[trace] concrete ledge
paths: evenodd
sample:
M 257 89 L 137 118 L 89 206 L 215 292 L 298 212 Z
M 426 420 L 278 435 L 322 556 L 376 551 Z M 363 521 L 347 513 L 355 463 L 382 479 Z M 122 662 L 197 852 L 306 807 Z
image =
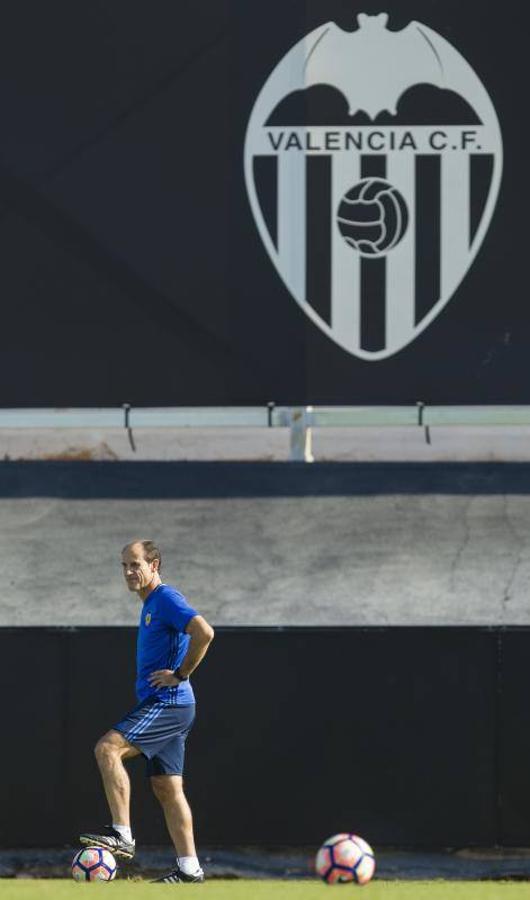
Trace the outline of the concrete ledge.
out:
M 290 433 L 288 428 L 145 428 L 133 430 L 132 437 L 124 427 L 94 428 L 1 428 L 0 433 L 0 460 L 61 460 L 200 461 L 261 461 L 284 462 L 288 460 L 290 449 Z M 315 461 L 363 462 L 530 462 L 530 426 L 508 426 L 501 428 L 489 426 L 431 427 L 428 432 L 424 428 L 412 425 L 407 427 L 317 428 L 312 430 L 312 450 Z

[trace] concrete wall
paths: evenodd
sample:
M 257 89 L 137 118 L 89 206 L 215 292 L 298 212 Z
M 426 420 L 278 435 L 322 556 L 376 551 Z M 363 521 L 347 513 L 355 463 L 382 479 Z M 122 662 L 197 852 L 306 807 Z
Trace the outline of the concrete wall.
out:
M 381 625 L 530 624 L 530 468 L 526 465 L 361 465 L 195 464 L 102 462 L 98 463 L 0 463 L 0 575 L 4 588 L 0 600 L 0 625 L 133 625 L 138 617 L 138 602 L 123 587 L 119 563 L 120 548 L 132 537 L 150 535 L 161 543 L 164 558 L 163 577 L 178 586 L 214 625 Z

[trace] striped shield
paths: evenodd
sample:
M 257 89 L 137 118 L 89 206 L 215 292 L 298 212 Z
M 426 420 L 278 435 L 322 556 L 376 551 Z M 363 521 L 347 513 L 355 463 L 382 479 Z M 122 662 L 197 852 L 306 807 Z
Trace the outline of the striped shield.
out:
M 409 345 L 436 317 L 456 291 L 479 250 L 495 208 L 502 172 L 502 140 L 498 120 L 488 93 L 465 59 L 444 39 L 422 24 L 413 22 L 400 32 L 386 30 L 387 15 L 358 17 L 359 30 L 346 33 L 331 23 L 321 26 L 293 47 L 274 69 L 257 98 L 249 120 L 245 146 L 245 178 L 253 216 L 268 254 L 292 296 L 317 326 L 347 352 L 366 360 L 385 359 Z M 318 95 L 318 115 L 311 113 L 312 100 Z

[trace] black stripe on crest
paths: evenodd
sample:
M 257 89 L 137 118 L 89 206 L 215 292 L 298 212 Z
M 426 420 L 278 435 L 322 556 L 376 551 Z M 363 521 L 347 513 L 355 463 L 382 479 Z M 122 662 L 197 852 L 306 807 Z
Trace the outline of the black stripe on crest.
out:
M 254 156 L 253 166 L 254 181 L 258 200 L 268 231 L 274 245 L 278 250 L 278 160 L 276 155 Z
M 492 154 L 471 154 L 469 162 L 470 166 L 470 225 L 469 244 L 471 246 L 482 219 L 490 188 L 493 175 L 494 158 Z
M 361 303 L 360 308 L 360 344 L 362 349 L 373 352 L 384 349 L 386 342 L 386 257 L 372 259 L 362 256 L 361 261 L 360 286 Z M 385 155 L 375 155 L 361 155 L 361 179 L 368 178 L 386 178 L 387 159 Z
M 373 177 L 376 178 L 386 178 L 387 159 L 385 154 L 372 154 L 370 155 L 361 155 L 361 178 Z
M 441 282 L 440 269 L 441 213 L 441 164 L 440 155 L 416 155 L 415 170 L 416 194 L 416 219 L 415 232 L 416 254 L 415 289 L 415 324 L 419 323 L 439 299 Z
M 331 196 L 332 160 L 331 155 L 306 156 L 306 300 L 326 323 L 331 324 L 331 262 L 332 230 L 332 200 Z

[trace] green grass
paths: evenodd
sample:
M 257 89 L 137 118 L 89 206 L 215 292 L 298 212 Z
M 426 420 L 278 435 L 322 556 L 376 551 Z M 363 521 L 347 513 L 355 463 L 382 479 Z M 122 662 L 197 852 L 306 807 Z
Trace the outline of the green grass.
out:
M 181 900 L 347 900 L 350 896 L 359 900 L 529 900 L 530 888 L 527 883 L 507 882 L 462 882 L 436 881 L 422 882 L 400 881 L 375 881 L 362 888 L 355 885 L 341 885 L 330 887 L 318 881 L 293 881 L 213 880 L 202 885 L 152 885 L 144 882 L 116 881 L 111 884 L 79 884 L 69 880 L 5 879 L 0 881 L 0 900 L 67 900 L 110 891 L 114 900 L 150 900 L 175 894 Z

